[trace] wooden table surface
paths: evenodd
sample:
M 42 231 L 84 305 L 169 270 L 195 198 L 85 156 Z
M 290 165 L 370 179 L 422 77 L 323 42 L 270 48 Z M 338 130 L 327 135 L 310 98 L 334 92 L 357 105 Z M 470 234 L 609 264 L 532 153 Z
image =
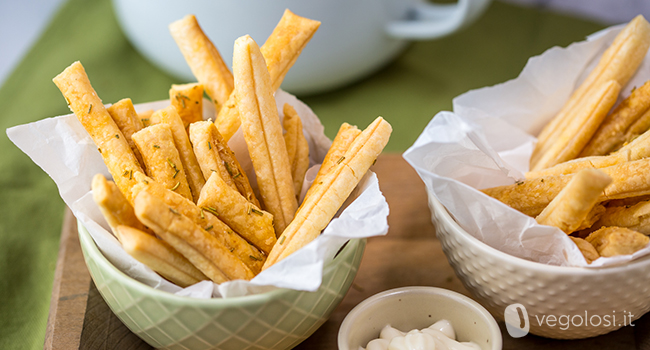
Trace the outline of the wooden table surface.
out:
M 294 349 L 337 349 L 336 340 L 339 327 L 347 313 L 362 300 L 384 290 L 411 285 L 434 286 L 453 290 L 471 297 L 449 265 L 431 223 L 424 184 L 420 180 L 416 173 L 399 154 L 389 154 L 381 156 L 373 167 L 378 176 L 381 189 L 387 199 L 390 209 L 388 220 L 389 232 L 386 236 L 369 238 L 359 270 L 351 288 L 341 303 L 335 310 L 328 321 L 309 338 Z M 128 330 L 110 310 L 94 286 L 84 262 L 79 243 L 75 218 L 68 209 L 64 222 L 51 302 L 45 345 L 44 349 L 151 349 L 151 347 Z M 504 349 L 650 349 L 650 343 L 646 343 L 641 335 L 650 333 L 650 321 L 648 315 L 636 322 L 636 327 L 627 327 L 604 336 L 576 341 L 561 341 L 542 338 L 530 335 L 519 339 L 512 339 L 502 328 Z

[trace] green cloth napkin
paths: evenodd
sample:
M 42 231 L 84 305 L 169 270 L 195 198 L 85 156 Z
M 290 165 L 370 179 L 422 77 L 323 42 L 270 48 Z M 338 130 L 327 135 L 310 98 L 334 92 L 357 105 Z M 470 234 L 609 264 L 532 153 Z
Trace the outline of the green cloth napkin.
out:
M 441 40 L 414 43 L 395 61 L 369 78 L 333 92 L 302 98 L 322 120 L 328 136 L 333 137 L 343 121 L 364 127 L 380 114 L 392 124 L 395 129 L 386 151 L 401 152 L 411 145 L 427 123 L 438 111 L 451 109 L 451 98 L 468 90 L 502 82 L 517 76 L 528 58 L 556 45 L 564 46 L 602 28 L 600 25 L 535 9 L 523 8 L 496 2 L 478 22 L 461 32 Z M 135 103 L 166 99 L 171 83 L 181 83 L 150 64 L 135 51 L 120 31 L 109 0 L 86 1 L 70 0 L 61 9 L 36 43 L 0 89 L 0 125 L 3 129 L 48 117 L 69 113 L 65 101 L 51 79 L 76 59 L 82 62 L 98 95 L 108 104 L 129 96 Z M 0 194 L 0 298 L 0 349 L 40 349 L 43 345 L 64 207 L 53 181 L 3 135 L 0 139 L 0 183 L 2 187 Z

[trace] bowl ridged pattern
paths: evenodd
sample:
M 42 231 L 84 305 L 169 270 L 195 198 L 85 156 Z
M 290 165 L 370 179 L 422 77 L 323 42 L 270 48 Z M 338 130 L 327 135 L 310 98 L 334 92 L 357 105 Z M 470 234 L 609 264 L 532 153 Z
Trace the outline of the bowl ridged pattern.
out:
M 429 192 L 428 197 L 434 226 L 448 260 L 456 274 L 473 296 L 497 318 L 503 320 L 506 306 L 519 303 L 525 306 L 530 319 L 530 332 L 540 336 L 558 339 L 579 339 L 605 334 L 620 328 L 626 323 L 637 319 L 650 310 L 650 257 L 645 257 L 624 265 L 597 269 L 585 268 L 552 266 L 525 260 L 501 252 L 483 243 L 462 229 L 433 194 Z M 549 315 L 562 318 L 562 324 L 551 325 L 547 322 L 538 322 L 543 318 L 548 319 Z M 584 320 L 593 318 L 589 323 Z
M 257 295 L 224 299 L 201 299 L 178 296 L 151 288 L 129 277 L 112 265 L 101 253 L 84 227 L 79 224 L 79 236 L 85 260 L 96 287 L 110 308 L 129 329 L 153 347 L 168 349 L 253 349 L 257 350 L 272 349 L 290 349 L 306 339 L 324 323 L 346 294 L 356 274 L 365 248 L 366 239 L 351 240 L 336 257 L 325 265 L 322 284 L 316 292 L 310 292 L 281 289 Z

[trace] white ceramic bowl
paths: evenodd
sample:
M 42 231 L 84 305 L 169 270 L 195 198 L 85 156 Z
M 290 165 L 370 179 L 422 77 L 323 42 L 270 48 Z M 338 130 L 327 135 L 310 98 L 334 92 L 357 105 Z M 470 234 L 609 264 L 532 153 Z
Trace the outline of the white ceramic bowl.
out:
M 402 331 L 408 331 L 412 329 L 423 329 L 442 319 L 448 319 L 456 332 L 458 341 L 473 341 L 485 350 L 500 350 L 502 346 L 502 339 L 498 324 L 485 308 L 471 299 L 461 294 L 448 290 L 434 287 L 414 286 L 393 289 L 379 293 L 365 300 L 356 306 L 345 318 L 340 328 L 338 336 L 338 344 L 339 350 L 357 350 L 360 346 L 365 347 L 369 341 L 378 337 L 382 328 L 388 324 Z
M 554 266 L 529 261 L 506 254 L 485 244 L 469 234 L 455 222 L 441 203 L 429 191 L 428 195 L 433 223 L 446 255 L 456 274 L 473 296 L 497 318 L 503 319 L 505 310 L 511 304 L 520 303 L 526 308 L 530 324 L 530 333 L 545 337 L 560 339 L 578 339 L 600 335 L 616 330 L 637 319 L 650 310 L 650 256 L 623 265 L 598 269 Z

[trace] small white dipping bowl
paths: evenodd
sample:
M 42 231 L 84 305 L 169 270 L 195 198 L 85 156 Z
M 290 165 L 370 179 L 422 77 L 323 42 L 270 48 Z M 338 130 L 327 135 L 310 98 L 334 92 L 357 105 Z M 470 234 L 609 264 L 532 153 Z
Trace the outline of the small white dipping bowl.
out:
M 381 330 L 384 326 L 389 325 L 401 331 L 409 331 L 413 329 L 423 329 L 442 319 L 448 320 L 454 328 L 458 341 L 471 341 L 477 344 L 484 350 L 500 350 L 502 346 L 502 338 L 498 324 L 486 309 L 473 300 L 459 293 L 444 289 L 435 287 L 414 286 L 393 289 L 379 293 L 365 300 L 356 306 L 345 318 L 339 330 L 338 339 L 339 350 L 358 350 L 359 346 L 365 347 L 370 340 L 378 338 Z

